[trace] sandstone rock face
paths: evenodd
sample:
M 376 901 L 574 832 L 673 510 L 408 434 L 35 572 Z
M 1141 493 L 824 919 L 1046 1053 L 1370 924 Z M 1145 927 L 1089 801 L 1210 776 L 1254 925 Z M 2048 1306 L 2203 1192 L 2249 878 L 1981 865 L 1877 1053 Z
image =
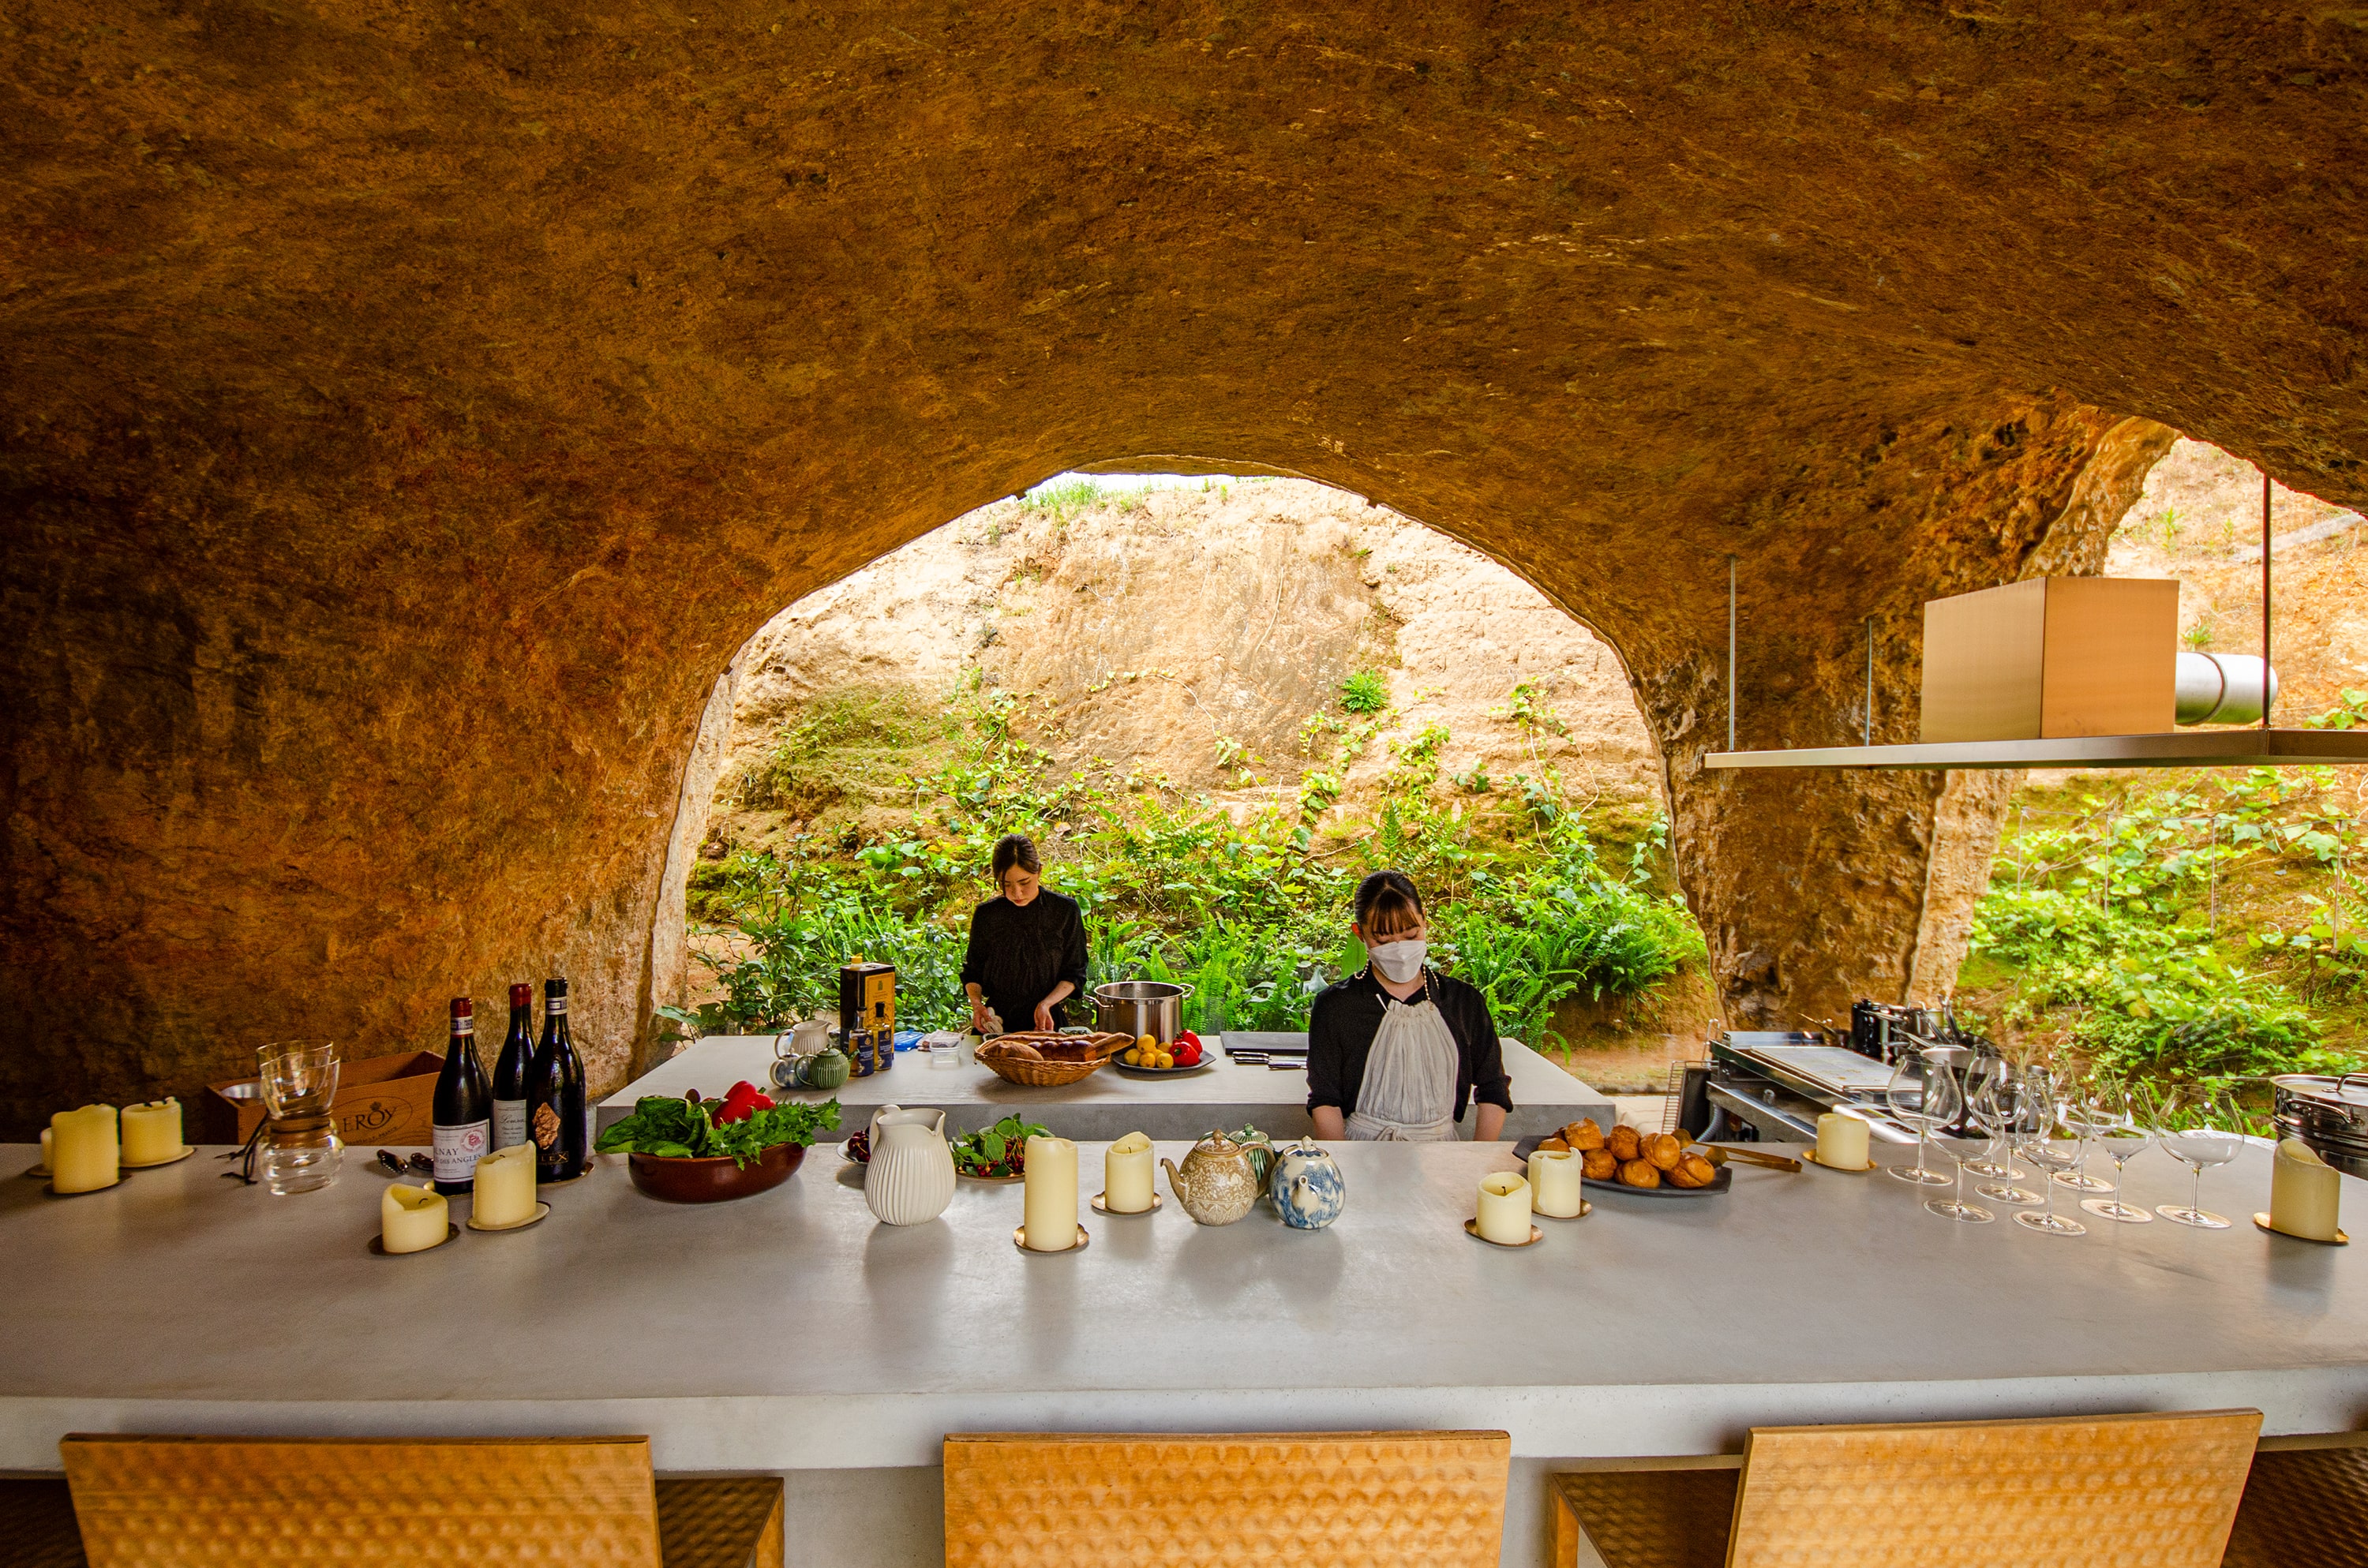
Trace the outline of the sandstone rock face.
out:
M 10 1131 L 61 1105 L 227 1076 L 258 1040 L 306 1032 L 371 1051 L 433 1041 L 442 998 L 555 969 L 574 977 L 597 1076 L 623 1073 L 654 983 L 649 938 L 692 742 L 717 675 L 778 608 L 953 517 L 1066 468 L 1178 460 L 1303 475 L 1381 501 L 1505 562 L 1619 650 L 1665 758 L 1687 876 L 1737 1014 L 1814 1011 L 1906 974 L 1938 782 L 1695 778 L 1692 765 L 1721 727 L 1725 557 L 1746 585 L 1742 733 L 1762 745 L 1850 734 L 1861 617 L 1884 627 L 1881 727 L 1905 713 L 1918 600 L 2018 574 L 2071 535 L 2125 416 L 2175 425 L 2339 506 L 2366 500 L 2355 79 L 2362 33 L 2340 9 L 1786 8 L 957 6 L 898 0 L 868 10 L 532 0 L 500 11 L 190 11 L 149 1 L 27 0 L 11 13 L 0 477 L 7 519 L 0 994 L 15 1027 L 0 1071 Z

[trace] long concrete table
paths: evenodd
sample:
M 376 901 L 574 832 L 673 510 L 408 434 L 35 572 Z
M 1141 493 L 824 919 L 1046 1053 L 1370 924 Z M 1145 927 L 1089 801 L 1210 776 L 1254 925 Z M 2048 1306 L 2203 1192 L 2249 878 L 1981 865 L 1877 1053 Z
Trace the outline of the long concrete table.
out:
M 1543 1561 L 1546 1474 L 1577 1457 L 1735 1453 L 1751 1425 L 2258 1406 L 2271 1434 L 2351 1429 L 2368 1415 L 2368 1253 L 2264 1235 L 2246 1219 L 2267 1200 L 2269 1155 L 2253 1147 L 2204 1182 L 2205 1205 L 2238 1220 L 2230 1232 L 2096 1221 L 2080 1239 L 1944 1221 L 1920 1208 L 1927 1191 L 1879 1176 L 1738 1168 L 1731 1192 L 1695 1199 L 1596 1193 L 1594 1212 L 1520 1252 L 1491 1248 L 1462 1232 L 1482 1174 L 1513 1165 L 1508 1145 L 1345 1145 L 1346 1213 L 1325 1233 L 1291 1233 L 1261 1209 L 1230 1228 L 1198 1228 L 1175 1202 L 1144 1218 L 1085 1216 L 1093 1242 L 1074 1256 L 1028 1256 L 1013 1247 L 1020 1189 L 964 1183 L 942 1219 L 902 1231 L 871 1221 L 854 1168 L 825 1146 L 782 1188 L 734 1204 L 674 1208 L 640 1196 L 612 1157 L 585 1181 L 549 1191 L 550 1219 L 514 1234 L 462 1233 L 436 1252 L 387 1259 L 368 1252 L 385 1178 L 355 1167 L 326 1191 L 280 1199 L 222 1179 L 212 1151 L 89 1196 L 49 1198 L 37 1181 L 0 1178 L 0 1468 L 55 1471 L 58 1437 L 74 1430 L 355 1435 L 649 1433 L 661 1471 L 774 1470 L 790 1480 L 791 1562 L 888 1568 L 938 1562 L 938 1444 L 948 1431 L 1506 1428 L 1517 1455 L 1504 1562 Z M 2127 1190 L 2141 1204 L 2185 1199 L 2187 1175 L 2153 1152 L 2128 1167 Z M 1101 1150 L 1081 1149 L 1084 1191 L 1098 1190 Z M 2345 1180 L 2354 1229 L 2368 1220 L 2357 1184 Z M 35 1150 L 0 1149 L 12 1172 Z
M 866 1124 L 873 1108 L 885 1104 L 946 1108 L 951 1125 L 968 1131 L 1015 1112 L 1024 1113 L 1066 1137 L 1108 1142 L 1139 1130 L 1156 1141 L 1197 1139 L 1212 1130 L 1253 1124 L 1280 1141 L 1311 1133 L 1305 1070 L 1235 1062 L 1212 1040 L 1210 1064 L 1190 1075 L 1150 1079 L 1107 1065 L 1076 1084 L 1044 1089 L 1011 1084 L 975 1063 L 937 1069 L 908 1051 L 891 1073 L 850 1081 L 835 1094 L 845 1112 L 833 1140 Z M 721 1096 L 736 1080 L 767 1085 L 775 1038 L 717 1036 L 700 1040 L 596 1107 L 596 1131 L 626 1116 L 643 1095 Z M 1508 1038 L 1501 1042 L 1515 1106 L 1502 1135 L 1508 1139 L 1549 1132 L 1585 1116 L 1610 1127 L 1614 1119 L 1610 1100 L 1527 1046 Z M 1469 1140 L 1477 1121 L 1468 1108 L 1459 1131 Z M 808 1090 L 789 1096 L 819 1102 L 835 1096 Z

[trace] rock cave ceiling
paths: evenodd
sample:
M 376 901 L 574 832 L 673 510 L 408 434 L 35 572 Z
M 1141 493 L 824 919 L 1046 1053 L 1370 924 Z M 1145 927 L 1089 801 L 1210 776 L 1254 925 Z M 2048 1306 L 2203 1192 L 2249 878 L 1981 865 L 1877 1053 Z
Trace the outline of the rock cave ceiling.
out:
M 1691 764 L 1722 721 L 1725 556 L 1740 557 L 1746 744 L 1823 743 L 1852 733 L 1860 618 L 1886 618 L 1878 736 L 1912 725 L 1916 605 L 1933 595 L 2089 562 L 2173 426 L 2344 506 L 2363 504 L 2361 66 L 2368 12 L 2339 6 L 1931 5 L 1280 6 L 287 5 L 15 0 L 5 21 L 6 640 L 6 997 L 21 1028 L 0 1061 L 0 1111 L 15 1127 L 88 1092 L 121 1096 L 233 1074 L 258 1040 L 307 1031 L 378 1051 L 435 1041 L 443 996 L 564 968 L 601 1082 L 620 1078 L 656 992 L 649 939 L 684 759 L 711 682 L 771 610 L 965 510 L 1064 469 L 1162 452 L 1308 474 L 1429 521 L 1517 568 L 1621 648 L 1668 760 L 1687 880 L 1736 1016 L 1777 1017 L 1905 985 L 1949 943 L 1928 906 L 1949 806 L 1934 779 L 1702 780 Z

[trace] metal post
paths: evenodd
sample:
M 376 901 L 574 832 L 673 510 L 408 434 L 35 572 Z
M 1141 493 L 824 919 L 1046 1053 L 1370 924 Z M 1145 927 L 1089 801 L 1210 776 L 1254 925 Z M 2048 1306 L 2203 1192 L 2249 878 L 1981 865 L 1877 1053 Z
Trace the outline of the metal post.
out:
M 1862 744 L 1872 747 L 1872 725 L 1874 699 L 1875 639 L 1874 617 L 1869 616 L 1865 621 L 1867 637 L 1866 651 L 1865 703 L 1862 734 Z
M 1726 560 L 1729 567 L 1729 605 L 1726 695 L 1727 700 L 1727 751 L 1734 752 L 1736 744 L 1736 556 L 1730 553 Z
M 2262 479 L 2261 520 L 2261 585 L 2262 699 L 2260 726 L 2264 732 L 2271 727 L 2271 480 L 2264 468 Z

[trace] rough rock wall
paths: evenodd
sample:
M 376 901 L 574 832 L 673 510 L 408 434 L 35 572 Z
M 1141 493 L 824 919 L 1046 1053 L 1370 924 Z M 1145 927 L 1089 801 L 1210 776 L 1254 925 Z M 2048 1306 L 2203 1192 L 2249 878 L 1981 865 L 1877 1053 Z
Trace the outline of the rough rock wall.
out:
M 373 1051 L 433 1040 L 442 997 L 559 968 L 574 974 L 602 1081 L 627 1064 L 684 760 L 715 675 L 779 607 L 970 509 L 1059 471 L 1170 452 L 1298 473 L 1382 501 L 1504 561 L 1622 650 L 1668 756 L 1697 902 L 1757 1006 L 1820 1006 L 1893 957 L 1922 861 L 1923 787 L 1693 778 L 1716 705 L 1725 556 L 1737 552 L 1754 607 L 1748 735 L 1762 744 L 1848 733 L 1858 617 L 2011 574 L 2118 411 L 2170 423 L 2343 506 L 2367 499 L 2358 58 L 2368 37 L 2341 8 L 1601 6 L 880 5 L 860 12 L 728 0 L 690 13 L 625 0 L 437 11 L 383 6 L 196 11 L 154 0 L 21 0 L 1 112 L 0 516 L 6 517 L 0 761 L 0 1103 L 12 1131 L 81 1096 L 180 1088 L 237 1068 L 257 1040 L 301 1030 Z M 1782 926 L 1827 956 L 1787 964 Z

